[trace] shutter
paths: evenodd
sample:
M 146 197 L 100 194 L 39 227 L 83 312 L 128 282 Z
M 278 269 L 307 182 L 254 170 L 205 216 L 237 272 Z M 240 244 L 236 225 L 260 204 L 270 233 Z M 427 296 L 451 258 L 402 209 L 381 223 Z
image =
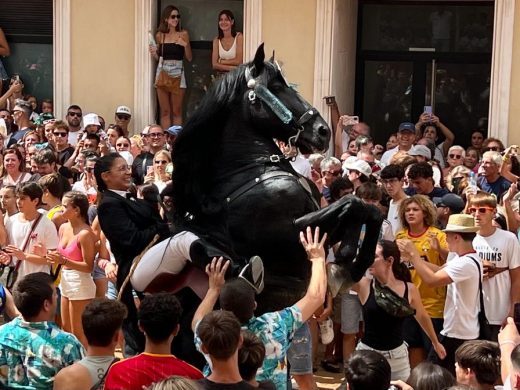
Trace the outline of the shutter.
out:
M 0 25 L 9 42 L 40 43 L 52 43 L 53 39 L 53 0 L 0 0 Z

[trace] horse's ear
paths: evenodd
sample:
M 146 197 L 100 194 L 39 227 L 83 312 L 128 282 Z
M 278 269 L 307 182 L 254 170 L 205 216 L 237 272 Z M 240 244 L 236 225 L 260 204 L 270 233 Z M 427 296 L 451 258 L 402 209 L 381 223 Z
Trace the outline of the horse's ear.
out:
M 264 43 L 262 43 L 258 48 L 255 54 L 255 56 L 253 62 L 254 67 L 258 73 L 260 73 L 264 66 L 265 56 L 264 47 Z
M 274 63 L 275 61 L 275 51 L 273 48 L 273 52 L 271 57 L 269 61 L 269 62 Z

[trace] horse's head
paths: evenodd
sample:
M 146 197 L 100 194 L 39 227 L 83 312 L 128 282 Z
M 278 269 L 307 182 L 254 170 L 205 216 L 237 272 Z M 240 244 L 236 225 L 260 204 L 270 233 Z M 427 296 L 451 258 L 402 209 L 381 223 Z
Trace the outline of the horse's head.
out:
M 249 103 L 249 115 L 254 127 L 260 131 L 265 132 L 271 137 L 298 147 L 302 153 L 311 153 L 315 151 L 325 151 L 328 147 L 331 133 L 329 127 L 318 111 L 300 96 L 286 81 L 281 72 L 280 68 L 273 58 L 269 62 L 264 62 L 265 56 L 263 43 L 257 50 L 254 60 L 245 67 L 245 81 L 247 82 L 246 99 Z

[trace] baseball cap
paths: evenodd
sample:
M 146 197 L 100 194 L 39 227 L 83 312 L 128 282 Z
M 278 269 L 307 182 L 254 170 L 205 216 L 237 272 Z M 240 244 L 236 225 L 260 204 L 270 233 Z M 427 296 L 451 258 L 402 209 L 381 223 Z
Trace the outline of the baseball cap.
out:
M 166 130 L 170 135 L 177 136 L 182 129 L 182 126 L 177 125 L 173 125 Z
M 123 114 L 131 116 L 131 111 L 129 107 L 125 106 L 121 105 L 123 106 L 118 106 L 115 113 L 118 114 Z
M 84 128 L 85 128 L 90 125 L 92 125 L 101 126 L 98 115 L 94 113 L 90 113 L 83 116 L 83 124 Z
M 372 173 L 372 169 L 368 163 L 362 160 L 355 158 L 356 157 L 350 158 L 351 157 L 347 158 L 343 164 L 343 168 L 349 170 L 355 170 L 369 178 Z
M 461 197 L 453 193 L 449 193 L 441 197 L 433 197 L 433 203 L 438 207 L 447 207 L 451 210 L 452 214 L 457 214 L 462 212 L 465 206 L 465 204 Z
M 415 145 L 409 150 L 408 154 L 411 156 L 422 156 L 428 159 L 429 160 L 431 160 L 431 155 L 432 157 L 431 151 L 427 146 L 423 145 Z
M 410 122 L 404 122 L 400 124 L 398 130 L 400 132 L 406 132 L 406 131 L 415 133 L 416 129 L 414 124 Z

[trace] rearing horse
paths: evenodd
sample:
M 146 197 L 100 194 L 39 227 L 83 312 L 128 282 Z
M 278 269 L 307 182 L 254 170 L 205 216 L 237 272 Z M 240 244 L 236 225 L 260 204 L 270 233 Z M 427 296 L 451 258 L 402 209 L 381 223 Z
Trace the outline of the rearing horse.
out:
M 303 153 L 327 150 L 330 138 L 330 129 L 316 109 L 312 107 L 286 82 L 277 64 L 273 61 L 265 62 L 263 43 L 258 49 L 252 62 L 241 66 L 215 83 L 178 136 L 173 150 L 175 223 L 177 232 L 188 231 L 200 237 L 218 252 L 239 263 L 244 259 L 258 254 L 263 260 L 265 269 L 265 290 L 258 298 L 260 311 L 278 310 L 297 301 L 304 292 L 311 267 L 297 235 L 307 226 L 319 226 L 322 232 L 328 232 L 330 245 L 341 242 L 335 253 L 336 263 L 329 272 L 329 283 L 346 287 L 359 280 L 372 262 L 382 220 L 376 207 L 366 205 L 356 197 L 348 196 L 323 209 L 319 209 L 319 193 L 315 185 L 295 172 L 288 158 L 281 153 L 274 138 L 297 147 Z M 365 237 L 359 246 L 361 226 L 365 224 Z

